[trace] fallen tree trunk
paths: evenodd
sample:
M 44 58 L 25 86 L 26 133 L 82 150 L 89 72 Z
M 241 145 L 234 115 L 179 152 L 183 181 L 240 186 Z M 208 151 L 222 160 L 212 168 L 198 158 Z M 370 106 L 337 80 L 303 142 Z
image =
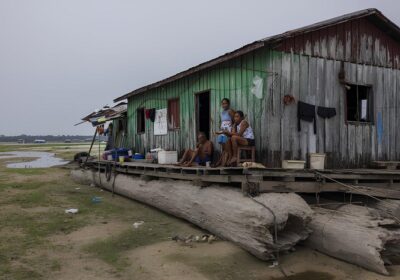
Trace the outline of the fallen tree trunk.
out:
M 318 204 L 315 196 L 306 194 L 303 194 L 302 197 L 310 206 L 314 205 L 324 207 L 322 208 L 334 209 L 334 210 L 341 206 L 349 204 L 357 205 L 362 206 L 366 206 L 369 208 L 376 209 L 379 213 L 380 216 L 393 219 L 400 223 L 400 200 L 390 199 L 385 199 L 373 198 L 361 195 L 353 195 L 351 203 L 343 201 L 343 194 L 338 193 L 334 194 L 330 193 L 331 194 L 323 194 L 318 200 Z
M 306 239 L 310 232 L 309 225 L 312 215 L 312 210 L 301 197 L 295 194 L 263 194 L 253 199 L 244 196 L 239 189 L 217 186 L 211 186 L 204 189 L 185 181 L 163 180 L 155 180 L 146 182 L 136 177 L 118 174 L 115 179 L 114 192 L 155 207 L 173 215 L 184 219 L 219 236 L 224 239 L 229 240 L 261 259 L 265 260 L 274 258 L 273 254 L 278 251 L 288 251 L 300 241 Z M 112 191 L 114 177 L 108 182 L 105 176 L 96 172 L 84 170 L 72 170 L 72 177 L 79 182 L 87 183 L 91 182 Z M 277 241 L 274 237 L 275 227 L 277 231 Z
M 358 265 L 372 271 L 386 275 L 388 274 L 385 264 L 390 264 L 390 259 L 395 256 L 398 256 L 400 251 L 400 231 L 398 223 L 392 219 L 383 217 L 374 209 L 361 206 L 351 205 L 338 206 L 335 210 L 316 207 L 313 209 L 315 214 L 311 223 L 312 233 L 305 242 L 305 245 L 330 256 Z

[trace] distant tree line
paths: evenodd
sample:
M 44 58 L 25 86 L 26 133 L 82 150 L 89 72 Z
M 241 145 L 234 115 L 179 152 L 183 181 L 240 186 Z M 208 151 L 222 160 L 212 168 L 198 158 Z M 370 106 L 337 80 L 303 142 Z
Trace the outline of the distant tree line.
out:
M 25 143 L 33 143 L 34 141 L 39 139 L 44 140 L 47 142 L 69 142 L 74 143 L 87 142 L 91 142 L 93 136 L 71 135 L 42 135 L 36 136 L 30 135 L 26 135 L 10 136 L 0 135 L 0 142 L 15 142 L 17 143 L 22 141 Z M 102 136 L 100 141 L 103 141 L 107 139 L 106 137 Z

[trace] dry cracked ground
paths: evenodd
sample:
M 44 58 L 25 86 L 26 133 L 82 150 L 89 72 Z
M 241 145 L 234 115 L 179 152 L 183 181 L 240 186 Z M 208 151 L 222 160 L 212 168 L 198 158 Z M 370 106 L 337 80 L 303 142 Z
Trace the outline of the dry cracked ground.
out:
M 398 276 L 385 277 L 369 272 L 357 267 L 328 257 L 298 245 L 297 251 L 280 257 L 280 267 L 270 267 L 271 263 L 260 261 L 234 245 L 226 241 L 216 241 L 210 244 L 206 243 L 181 244 L 171 240 L 172 236 L 200 235 L 204 233 L 201 229 L 143 204 L 118 196 L 91 186 L 79 185 L 71 181 L 68 168 L 63 167 L 38 169 L 8 169 L 4 166 L 8 160 L 2 159 L 0 163 L 0 279 L 187 279 L 400 279 L 400 269 L 397 265 L 390 268 L 391 273 Z M 61 145 L 48 145 L 39 147 L 43 150 L 56 152 L 60 157 L 71 158 L 78 148 Z M 10 146 L 0 145 L 0 151 L 12 151 L 18 149 L 36 149 L 29 146 Z M 66 214 L 65 209 L 78 208 L 78 214 Z M 138 221 L 145 221 L 142 225 L 136 228 L 132 224 Z M 101 197 L 101 202 L 93 202 L 93 197 Z M 88 149 L 84 145 L 81 149 Z

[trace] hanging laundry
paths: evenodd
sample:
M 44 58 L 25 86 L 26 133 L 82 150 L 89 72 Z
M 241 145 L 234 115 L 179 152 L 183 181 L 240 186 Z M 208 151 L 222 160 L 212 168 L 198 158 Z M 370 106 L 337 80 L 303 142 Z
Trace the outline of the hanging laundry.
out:
M 154 108 L 150 109 L 145 109 L 145 117 L 146 119 L 150 119 L 151 122 L 154 122 L 155 120 L 155 115 L 156 109 Z
M 327 107 L 318 106 L 317 111 L 318 116 L 325 119 L 325 118 L 329 118 L 328 119 L 333 117 L 336 116 L 336 110 L 335 108 Z
M 315 105 L 313 105 L 299 101 L 298 102 L 298 131 L 301 131 L 301 122 L 299 121 L 303 120 L 309 122 L 314 122 L 314 134 L 316 134 L 316 122 Z
M 295 99 L 293 95 L 286 95 L 283 97 L 283 101 L 284 105 L 292 105 L 290 104 L 295 103 Z
M 150 119 L 150 117 L 151 109 L 145 109 L 145 117 L 146 119 Z
M 263 97 L 263 79 L 257 75 L 253 78 L 252 84 L 253 83 L 252 87 L 249 91 L 259 99 L 262 99 Z

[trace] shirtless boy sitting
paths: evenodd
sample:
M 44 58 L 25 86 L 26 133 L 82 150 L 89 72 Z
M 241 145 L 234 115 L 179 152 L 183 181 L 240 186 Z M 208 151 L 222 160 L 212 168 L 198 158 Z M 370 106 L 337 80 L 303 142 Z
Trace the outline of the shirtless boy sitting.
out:
M 212 156 L 213 152 L 213 143 L 207 139 L 207 138 L 204 132 L 199 132 L 198 137 L 198 142 L 195 150 L 191 150 L 191 149 L 186 150 L 182 158 L 179 162 L 178 165 L 188 166 L 197 165 L 205 165 L 207 161 L 211 161 Z

